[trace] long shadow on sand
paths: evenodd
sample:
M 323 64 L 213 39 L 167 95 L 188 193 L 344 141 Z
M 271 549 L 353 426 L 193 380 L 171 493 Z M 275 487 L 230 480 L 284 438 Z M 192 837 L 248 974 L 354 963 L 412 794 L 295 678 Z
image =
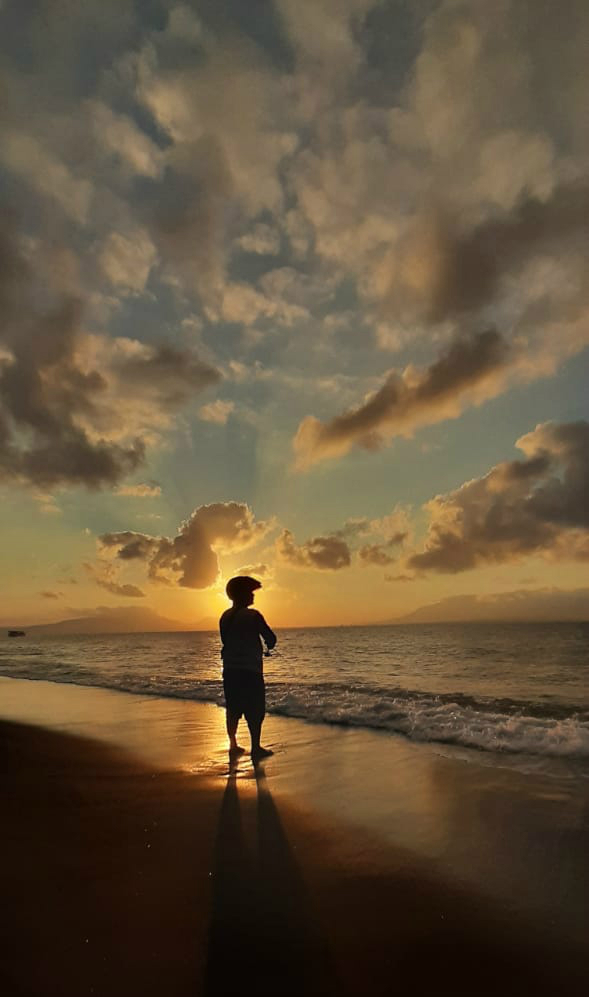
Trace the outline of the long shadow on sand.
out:
M 204 993 L 209 997 L 244 992 L 260 995 L 325 995 L 340 993 L 326 948 L 312 914 L 304 883 L 261 768 L 256 768 L 257 799 L 251 802 L 255 826 L 251 845 L 244 831 L 238 786 L 238 775 L 235 769 L 229 774 L 221 808 L 215 851 L 212 909 Z

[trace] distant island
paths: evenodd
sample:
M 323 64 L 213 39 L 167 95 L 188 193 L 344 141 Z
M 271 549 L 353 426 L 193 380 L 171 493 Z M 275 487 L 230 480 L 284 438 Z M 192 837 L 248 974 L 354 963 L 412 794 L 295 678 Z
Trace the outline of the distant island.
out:
M 173 632 L 199 631 L 215 629 L 218 621 L 211 617 L 197 621 L 191 626 L 163 616 L 148 608 L 122 608 L 99 607 L 92 615 L 80 616 L 51 623 L 33 625 L 27 627 L 27 633 L 38 635 L 45 634 L 49 635 L 72 634 L 114 633 Z
M 450 596 L 436 603 L 423 606 L 412 612 L 387 622 L 399 624 L 419 623 L 514 622 L 580 622 L 589 621 L 589 588 L 571 590 L 549 589 L 532 590 L 524 589 L 504 593 Z

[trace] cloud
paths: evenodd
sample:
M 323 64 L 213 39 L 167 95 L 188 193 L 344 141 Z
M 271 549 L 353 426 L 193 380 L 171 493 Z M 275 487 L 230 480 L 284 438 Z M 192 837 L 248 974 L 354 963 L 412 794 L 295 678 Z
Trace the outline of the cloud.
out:
M 144 346 L 126 356 L 122 356 L 116 365 L 120 379 L 126 386 L 152 395 L 162 407 L 175 409 L 187 402 L 194 392 L 216 383 L 220 380 L 220 373 L 209 364 L 202 361 L 190 349 L 180 349 L 166 344 L 154 347 Z
M 398 561 L 398 552 L 394 549 L 404 542 L 407 537 L 407 532 L 399 532 L 384 543 L 363 545 L 358 552 L 360 560 L 367 564 L 382 566 L 387 566 Z
M 229 416 L 235 408 L 234 402 L 230 401 L 224 401 L 219 399 L 215 401 L 199 408 L 199 414 L 200 418 L 206 421 L 220 425 L 224 425 L 227 423 Z
M 58 599 L 61 597 L 61 593 L 56 593 L 52 591 L 44 591 L 40 593 L 40 597 L 47 599 Z
M 278 230 L 265 223 L 258 223 L 237 240 L 237 245 L 246 252 L 264 255 L 275 255 L 279 253 L 280 249 L 280 234 Z
M 379 537 L 378 541 L 364 544 L 358 549 L 358 558 L 365 564 L 386 567 L 398 561 L 399 557 L 398 548 L 407 542 L 412 534 L 410 508 L 397 503 L 390 513 L 380 518 L 369 520 L 364 520 L 358 532 Z
M 153 197 L 145 209 L 145 222 L 154 243 L 168 269 L 169 278 L 201 296 L 207 302 L 212 303 L 217 300 L 225 279 L 225 241 L 228 215 L 227 206 L 233 192 L 232 174 L 223 147 L 214 136 L 206 135 L 192 142 L 177 146 L 170 155 L 163 176 L 154 186 Z
M 468 199 L 474 193 L 478 199 L 505 198 L 508 206 L 522 191 L 547 192 L 547 158 L 533 145 L 533 139 L 559 138 L 567 153 L 580 151 L 586 143 L 586 136 L 562 141 L 555 124 L 560 120 L 567 132 L 579 118 L 580 92 L 576 76 L 581 70 L 589 20 L 584 0 L 568 0 L 567 12 L 572 30 L 560 33 L 558 13 L 548 5 L 540 18 L 534 0 L 513 0 L 490 7 L 482 0 L 459 3 L 450 1 L 437 4 L 423 26 L 423 45 L 414 65 L 406 102 L 405 139 L 427 151 L 437 167 L 437 176 L 452 193 L 458 192 Z M 487 154 L 488 143 L 497 142 L 505 133 L 522 137 L 519 149 L 501 144 L 496 158 Z M 560 164 L 548 163 L 556 173 Z
M 148 559 L 153 553 L 159 549 L 160 538 L 154 537 L 131 531 L 123 531 L 115 533 L 107 533 L 99 536 L 99 543 L 104 549 L 115 548 L 116 556 L 122 560 L 129 561 L 137 559 Z
M 76 361 L 84 372 L 100 369 L 103 378 L 102 403 L 84 424 L 89 433 L 94 434 L 100 432 L 115 440 L 125 439 L 132 433 L 140 436 L 147 442 L 157 442 L 159 432 L 169 427 L 177 411 L 191 402 L 197 393 L 221 380 L 220 371 L 204 361 L 190 348 L 179 348 L 169 344 L 146 344 L 132 338 L 87 335 L 79 338 L 76 354 Z
M 297 46 L 301 58 L 312 58 L 316 56 L 319 61 L 324 61 L 327 52 L 332 51 L 336 62 L 345 54 L 349 58 L 357 50 L 353 30 L 355 21 L 359 22 L 371 7 L 375 5 L 375 0 L 327 0 L 319 6 L 311 0 L 276 0 L 277 7 L 285 21 L 291 41 Z
M 128 497 L 137 497 L 144 498 L 160 496 L 162 491 L 159 485 L 143 483 L 139 483 L 134 485 L 120 485 L 115 490 L 115 494 Z
M 408 508 L 397 504 L 390 513 L 380 518 L 355 517 L 347 519 L 341 527 L 327 534 L 311 538 L 302 544 L 297 544 L 291 531 L 285 528 L 275 542 L 275 550 L 279 560 L 294 567 L 333 570 L 338 570 L 350 566 L 356 551 L 360 561 L 366 564 L 385 566 L 397 560 L 398 555 L 392 551 L 407 540 L 411 532 Z M 360 543 L 369 536 L 373 541 Z
M 363 62 L 364 54 L 356 36 L 366 14 L 375 4 L 375 0 L 323 0 L 322 4 L 310 0 L 276 0 L 276 6 L 283 19 L 289 39 L 295 53 L 298 72 L 296 76 L 302 111 L 310 118 L 333 99 L 332 94 L 341 90 Z
M 308 313 L 305 307 L 297 303 L 293 303 L 288 300 L 288 295 L 283 288 L 278 294 L 266 293 L 247 283 L 233 282 L 227 284 L 224 289 L 222 298 L 221 309 L 219 313 L 210 312 L 210 317 L 249 326 L 256 322 L 273 319 L 289 326 L 308 317 Z
M 588 236 L 587 138 L 579 123 L 582 110 L 578 81 L 584 74 L 583 50 L 589 36 L 589 17 L 585 4 L 572 0 L 568 11 L 575 28 L 564 37 L 552 12 L 538 19 L 534 4 L 523 0 L 493 6 L 474 0 L 470 3 L 443 2 L 432 6 L 429 16 L 414 16 L 416 58 L 397 67 L 405 83 L 385 88 L 391 63 L 374 64 L 374 49 L 363 66 L 360 48 L 349 62 L 347 99 L 331 90 L 338 104 L 311 115 L 313 139 L 300 150 L 289 169 L 289 180 L 297 198 L 292 210 L 310 231 L 315 260 L 354 280 L 360 300 L 357 312 L 358 337 L 371 327 L 381 348 L 399 350 L 421 340 L 445 341 L 449 336 L 496 326 L 513 352 L 505 379 L 497 383 L 497 395 L 518 379 L 551 375 L 565 359 L 588 346 L 589 336 L 586 320 L 588 275 L 584 246 Z M 375 7 L 362 27 L 361 9 L 339 34 L 349 40 L 371 37 L 374 24 L 395 28 L 395 14 Z M 306 442 L 311 450 L 321 427 L 310 421 L 305 424 Z M 300 5 L 299 22 L 305 24 L 307 7 Z M 322 43 L 318 31 L 308 50 Z M 347 5 L 341 8 L 342 23 L 350 14 Z M 302 28 L 297 37 L 304 49 Z
M 125 448 L 104 439 L 91 440 L 78 421 L 81 416 L 90 418 L 104 386 L 104 379 L 98 370 L 83 372 L 73 359 L 83 304 L 74 294 L 59 290 L 52 296 L 50 287 L 40 290 L 41 274 L 33 275 L 32 269 L 19 246 L 13 223 L 5 217 L 0 238 L 0 337 L 10 358 L 0 369 L 0 474 L 3 478 L 28 481 L 42 488 L 60 483 L 83 484 L 93 487 L 116 481 L 134 469 L 144 458 L 144 445 L 138 438 Z
M 120 561 L 141 561 L 146 562 L 149 580 L 166 584 L 196 589 L 206 588 L 214 583 L 219 573 L 218 554 L 236 552 L 252 546 L 264 537 L 273 525 L 271 521 L 256 521 L 250 508 L 243 503 L 229 502 L 199 506 L 182 525 L 175 537 L 157 537 L 130 531 L 103 534 L 98 538 L 102 553 L 112 553 Z
M 574 183 L 558 186 L 547 198 L 527 197 L 518 200 L 510 212 L 488 218 L 466 231 L 460 219 L 433 208 L 425 218 L 417 218 L 396 250 L 390 285 L 384 296 L 385 307 L 395 316 L 437 323 L 483 309 L 497 298 L 506 280 L 513 282 L 530 259 L 550 254 L 558 255 L 576 242 L 587 238 L 589 231 L 589 188 L 584 184 Z
M 323 307 L 334 294 L 334 278 L 305 274 L 289 266 L 275 268 L 264 273 L 255 286 L 251 283 L 232 281 L 225 285 L 219 311 L 208 309 L 210 319 L 241 323 L 250 326 L 254 323 L 271 328 L 279 324 L 287 327 L 310 320 L 315 309 Z
M 279 212 L 284 202 L 283 186 L 278 171 L 283 160 L 295 150 L 297 139 L 288 127 L 289 115 L 284 84 L 258 49 L 242 35 L 202 30 L 196 43 L 199 58 L 187 58 L 171 16 L 165 31 L 155 34 L 139 54 L 122 60 L 119 73 L 131 77 L 135 99 L 148 111 L 169 141 L 163 172 L 153 183 L 152 196 L 146 205 L 145 221 L 172 280 L 200 296 L 208 307 L 217 307 L 225 280 L 226 258 L 234 236 L 249 221 L 255 222 L 249 251 L 267 250 L 270 225 L 253 221 L 262 212 Z
M 122 584 L 104 581 L 97 581 L 97 584 L 113 594 L 128 597 L 145 597 L 145 593 L 136 586 L 128 583 Z
M 106 239 L 99 253 L 98 262 L 104 274 L 112 285 L 124 290 L 139 292 L 145 288 L 150 272 L 157 259 L 157 252 L 146 231 L 138 228 L 123 235 L 118 232 L 111 232 Z
M 58 485 L 84 485 L 90 489 L 117 483 L 144 461 L 146 439 L 150 426 L 165 423 L 170 414 L 190 399 L 194 392 L 218 381 L 220 374 L 189 350 L 165 345 L 147 345 L 134 341 L 87 335 L 81 327 L 85 304 L 75 284 L 75 268 L 67 251 L 49 250 L 40 245 L 26 253 L 12 217 L 5 218 L 0 235 L 0 341 L 2 348 L 0 363 L 0 476 L 7 480 L 27 482 L 43 490 Z
M 117 571 L 111 562 L 102 559 L 95 565 L 85 562 L 83 566 L 88 575 L 94 580 L 96 584 L 112 594 L 125 597 L 137 598 L 141 598 L 145 597 L 145 593 L 138 587 L 129 583 L 124 583 L 120 581 Z
M 25 225 L 13 244 L 9 292 L 18 297 L 19 329 L 3 334 L 0 349 L 0 474 L 44 486 L 116 484 L 138 468 L 198 389 L 215 384 L 215 370 L 171 338 L 195 314 L 208 354 L 226 367 L 253 359 L 277 375 L 248 389 L 247 408 L 263 414 L 266 402 L 290 409 L 282 386 L 297 377 L 324 408 L 299 407 L 296 415 L 315 412 L 298 427 L 297 452 L 300 466 L 347 453 L 353 447 L 375 448 L 428 422 L 453 417 L 521 380 L 551 373 L 588 343 L 586 238 L 588 192 L 584 81 L 589 17 L 583 0 L 569 0 L 564 33 L 561 14 L 529 0 L 514 0 L 391 4 L 360 0 L 275 0 L 261 20 L 252 6 L 233 3 L 221 15 L 215 5 L 86 0 L 67 18 L 45 0 L 31 12 L 14 3 L 3 12 L 20 46 L 5 44 L 6 100 L 0 156 L 11 202 L 21 205 Z M 418 339 L 443 351 L 431 367 L 388 372 L 372 347 L 408 350 Z M 346 376 L 355 386 L 329 409 L 326 394 Z M 210 402 L 201 417 L 222 421 L 225 402 Z M 458 376 L 469 351 L 481 366 Z M 361 397 L 377 372 L 381 382 L 367 400 Z M 168 346 L 154 344 L 156 326 L 165 330 Z M 61 356 L 44 358 L 51 342 Z M 25 70 L 15 51 L 29 52 Z
M 407 557 L 407 567 L 418 572 L 431 571 L 457 573 L 485 564 L 515 561 L 538 553 L 556 559 L 589 560 L 589 422 L 543 423 L 515 443 L 524 454 L 524 459 L 496 464 L 484 477 L 471 480 L 447 495 L 434 498 L 426 507 L 431 518 L 424 548 Z
M 337 535 L 317 536 L 300 545 L 296 545 L 292 533 L 285 528 L 276 542 L 276 549 L 279 559 L 293 567 L 304 568 L 315 568 L 323 570 L 337 570 L 351 566 L 351 553 L 348 543 Z
M 253 565 L 246 565 L 241 567 L 236 570 L 235 574 L 240 575 L 248 575 L 254 577 L 268 578 L 271 574 L 271 570 L 270 566 L 264 563 L 258 563 Z
M 264 211 L 274 211 L 282 206 L 284 195 L 277 172 L 280 164 L 296 147 L 296 138 L 288 127 L 290 115 L 285 107 L 283 83 L 259 50 L 242 36 L 215 37 L 213 33 L 203 35 L 200 60 L 192 58 L 181 67 L 174 62 L 166 67 L 164 59 L 154 58 L 154 49 L 145 51 L 136 72 L 136 97 L 151 113 L 174 144 L 173 161 L 177 157 L 188 167 L 187 174 L 197 175 L 200 167 L 197 151 L 215 149 L 210 165 L 221 168 L 223 185 L 215 188 L 225 197 L 230 195 L 248 216 L 252 217 Z M 215 179 L 212 169 L 207 174 L 211 181 Z M 196 159 L 196 174 L 190 165 Z
M 32 496 L 38 505 L 38 509 L 43 515 L 50 516 L 62 515 L 63 509 L 57 504 L 55 496 L 48 492 L 36 488 L 32 492 Z
M 129 116 L 114 112 L 112 108 L 100 100 L 88 100 L 83 105 L 83 111 L 89 120 L 96 147 L 94 151 L 97 156 L 109 157 L 124 173 L 131 177 L 142 176 L 154 179 L 161 176 L 165 161 L 164 151 L 145 134 Z
M 394 370 L 388 375 L 383 386 L 362 404 L 324 423 L 311 416 L 305 418 L 299 426 L 293 443 L 299 468 L 304 468 L 325 458 L 345 455 L 354 445 L 371 450 L 379 449 L 394 435 L 408 435 L 419 426 L 457 417 L 468 403 L 478 404 L 497 393 L 504 379 L 509 359 L 509 348 L 503 337 L 494 329 L 476 335 L 459 338 L 429 367 L 423 370 L 407 367 L 401 374 Z
M 76 178 L 64 163 L 54 156 L 34 137 L 16 132 L 5 134 L 0 149 L 0 158 L 4 165 L 31 183 L 39 192 L 55 200 L 60 207 L 71 220 L 83 223 L 88 219 L 94 189 L 91 181 Z

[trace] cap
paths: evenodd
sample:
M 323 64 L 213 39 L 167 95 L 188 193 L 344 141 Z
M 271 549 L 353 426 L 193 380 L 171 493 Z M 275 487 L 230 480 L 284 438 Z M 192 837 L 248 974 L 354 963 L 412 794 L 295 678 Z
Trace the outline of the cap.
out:
M 245 596 L 249 596 L 252 592 L 262 587 L 261 582 L 249 576 L 235 576 L 228 581 L 226 587 L 226 594 L 233 602 Z

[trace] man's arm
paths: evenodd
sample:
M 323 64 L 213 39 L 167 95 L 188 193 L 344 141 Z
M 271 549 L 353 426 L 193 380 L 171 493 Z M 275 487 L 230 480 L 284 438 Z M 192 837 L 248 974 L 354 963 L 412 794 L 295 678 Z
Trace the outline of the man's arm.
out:
M 269 650 L 271 650 L 276 645 L 277 639 L 275 634 L 269 627 L 261 613 L 258 613 L 259 621 L 259 633 L 263 638 Z

